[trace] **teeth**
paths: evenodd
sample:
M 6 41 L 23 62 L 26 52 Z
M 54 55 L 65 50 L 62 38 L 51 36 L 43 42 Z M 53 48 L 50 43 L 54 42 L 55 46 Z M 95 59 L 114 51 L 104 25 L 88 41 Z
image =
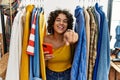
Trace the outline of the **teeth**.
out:
M 65 27 L 61 26 L 57 26 L 62 29 Z

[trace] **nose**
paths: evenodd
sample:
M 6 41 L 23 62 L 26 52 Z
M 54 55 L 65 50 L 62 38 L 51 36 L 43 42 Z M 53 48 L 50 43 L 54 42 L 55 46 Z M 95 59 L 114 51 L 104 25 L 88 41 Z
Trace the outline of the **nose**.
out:
M 61 20 L 60 23 L 61 24 L 65 23 Z

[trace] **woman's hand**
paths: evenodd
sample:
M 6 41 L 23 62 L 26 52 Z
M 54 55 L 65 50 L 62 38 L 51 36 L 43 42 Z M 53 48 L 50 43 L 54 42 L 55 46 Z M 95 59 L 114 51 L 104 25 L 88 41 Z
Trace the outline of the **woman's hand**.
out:
M 45 60 L 48 60 L 53 58 L 53 54 L 50 54 L 50 53 L 46 51 L 45 53 L 44 51 L 44 56 Z
M 78 34 L 72 30 L 70 29 L 68 29 L 64 34 L 64 40 L 66 44 L 67 45 L 76 43 L 78 40 Z

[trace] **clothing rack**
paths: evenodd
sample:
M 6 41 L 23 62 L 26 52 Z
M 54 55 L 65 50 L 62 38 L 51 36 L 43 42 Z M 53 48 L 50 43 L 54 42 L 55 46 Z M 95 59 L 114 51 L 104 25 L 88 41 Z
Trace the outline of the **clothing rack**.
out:
M 36 7 L 43 7 L 44 0 L 21 0 L 19 7 L 19 8 L 23 8 L 30 4 L 36 5 L 34 6 Z
M 9 3 L 10 9 L 10 15 L 11 25 L 9 26 L 12 26 L 12 11 L 11 0 L 9 0 L 10 4 Z

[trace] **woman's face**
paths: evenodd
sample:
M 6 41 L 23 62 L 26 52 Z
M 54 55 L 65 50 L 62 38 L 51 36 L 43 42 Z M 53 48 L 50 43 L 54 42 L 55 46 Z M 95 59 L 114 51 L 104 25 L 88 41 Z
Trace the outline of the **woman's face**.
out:
M 61 13 L 56 17 L 54 24 L 54 33 L 62 34 L 66 31 L 68 24 L 68 22 L 67 24 L 68 20 L 65 14 Z

